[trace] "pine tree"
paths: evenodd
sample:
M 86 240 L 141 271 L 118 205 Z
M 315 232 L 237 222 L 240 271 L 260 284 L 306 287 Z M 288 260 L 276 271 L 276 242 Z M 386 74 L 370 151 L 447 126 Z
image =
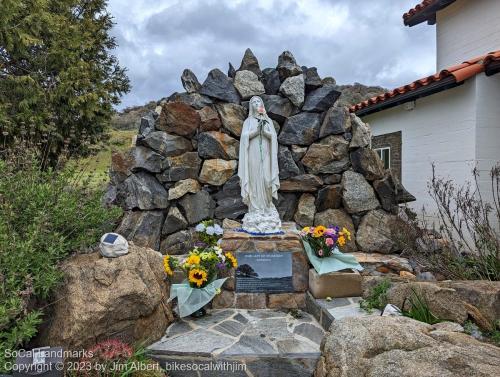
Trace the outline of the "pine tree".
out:
M 98 141 L 108 126 L 113 112 L 113 105 L 118 104 L 122 94 L 129 91 L 130 85 L 124 69 L 120 67 L 116 58 L 110 53 L 116 46 L 116 40 L 109 34 L 114 21 L 106 9 L 107 0 L 0 0 L 0 148 L 7 148 L 21 138 L 26 139 L 35 144 L 49 162 L 54 161 L 64 148 L 76 154 L 82 154 L 88 151 L 87 145 Z

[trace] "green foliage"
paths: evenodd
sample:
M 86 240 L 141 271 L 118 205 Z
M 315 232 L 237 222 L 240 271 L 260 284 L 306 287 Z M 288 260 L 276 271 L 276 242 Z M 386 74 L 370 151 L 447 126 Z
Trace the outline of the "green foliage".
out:
M 364 299 L 360 301 L 360 307 L 369 313 L 370 313 L 375 309 L 383 310 L 388 303 L 387 294 L 388 291 L 391 286 L 391 283 L 389 279 L 384 279 L 372 288 L 369 295 Z
M 113 24 L 111 15 L 106 11 L 106 0 L 2 0 L 0 16 L 0 120 L 0 145 L 12 145 L 15 137 L 22 136 L 31 140 L 44 155 L 51 166 L 64 148 L 73 153 L 88 153 L 89 146 L 96 143 L 109 124 L 113 113 L 113 105 L 118 104 L 121 95 L 129 90 L 129 82 L 124 69 L 120 67 L 115 56 L 109 52 L 116 47 L 115 39 L 108 34 Z
M 410 309 L 402 311 L 403 315 L 410 318 L 423 322 L 427 323 L 432 325 L 443 321 L 440 319 L 431 312 L 427 303 L 425 299 L 418 294 L 413 288 L 412 293 L 410 297 L 407 298 L 410 303 Z M 405 306 L 403 303 L 403 307 Z
M 85 249 L 95 244 L 103 233 L 113 229 L 121 210 L 114 208 L 104 208 L 101 204 L 102 192 L 92 191 L 84 182 L 80 182 L 76 171 L 66 169 L 62 171 L 50 169 L 40 170 L 40 161 L 34 155 L 21 149 L 0 159 L 0 372 L 5 360 L 4 353 L 6 349 L 14 350 L 24 344 L 35 335 L 43 314 L 43 308 L 46 304 L 54 287 L 59 283 L 62 275 L 58 268 L 58 263 L 71 252 Z

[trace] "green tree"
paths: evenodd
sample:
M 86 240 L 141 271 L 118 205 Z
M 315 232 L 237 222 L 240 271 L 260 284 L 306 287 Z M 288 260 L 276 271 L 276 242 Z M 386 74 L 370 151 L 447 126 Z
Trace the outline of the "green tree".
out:
M 63 149 L 68 150 L 72 155 L 88 153 L 88 147 L 100 139 L 109 124 L 113 111 L 113 105 L 118 104 L 122 94 L 131 89 L 124 69 L 120 67 L 116 58 L 110 53 L 116 46 L 116 41 L 109 33 L 113 23 L 112 17 L 106 10 L 107 0 L 0 0 L 0 145 L 9 148 L 18 138 L 27 139 L 37 146 L 46 161 L 53 164 Z

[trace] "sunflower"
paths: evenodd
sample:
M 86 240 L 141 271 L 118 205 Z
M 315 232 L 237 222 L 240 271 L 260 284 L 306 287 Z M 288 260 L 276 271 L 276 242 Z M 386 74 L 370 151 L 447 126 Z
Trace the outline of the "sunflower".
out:
M 195 268 L 194 268 L 189 271 L 189 274 L 188 279 L 190 283 L 192 283 L 196 284 L 199 289 L 203 284 L 203 283 L 207 281 L 207 272 L 201 269 Z
M 171 269 L 170 262 L 170 257 L 169 255 L 165 255 L 163 258 L 163 263 L 164 269 L 166 273 L 168 276 L 172 276 L 173 274 L 172 267 Z
M 231 252 L 226 252 L 225 254 L 226 258 L 230 261 L 233 268 L 236 268 L 238 265 L 237 260 Z
M 313 232 L 313 236 L 317 238 L 323 236 L 327 228 L 321 225 L 316 227 L 315 227 Z
M 195 254 L 191 254 L 187 259 L 185 263 L 185 264 L 190 265 L 198 265 L 200 262 L 200 256 L 199 256 Z
M 351 234 L 347 228 L 343 227 L 342 232 L 341 230 L 341 234 L 345 236 L 348 240 L 351 240 Z

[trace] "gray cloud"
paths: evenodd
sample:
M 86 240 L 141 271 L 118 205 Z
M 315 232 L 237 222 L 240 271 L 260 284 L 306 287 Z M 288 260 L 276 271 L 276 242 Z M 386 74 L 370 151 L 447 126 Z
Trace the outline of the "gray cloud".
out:
M 112 32 L 119 44 L 116 53 L 122 65 L 126 67 L 133 86 L 132 91 L 124 97 L 121 107 L 137 105 L 166 96 L 175 91 L 182 91 L 180 76 L 184 68 L 192 69 L 202 83 L 210 69 L 217 67 L 225 71 L 230 60 L 237 69 L 245 48 L 250 47 L 259 59 L 262 68 L 276 65 L 279 54 L 286 49 L 292 51 L 300 65 L 317 66 L 321 76 L 333 76 L 340 84 L 357 82 L 393 88 L 434 72 L 435 28 L 424 24 L 409 29 L 403 25 L 402 14 L 414 5 L 418 0 L 403 0 L 396 2 L 388 0 L 287 0 L 171 0 L 159 2 L 152 0 L 138 0 L 132 3 L 126 0 L 110 0 L 109 9 L 117 23 Z

